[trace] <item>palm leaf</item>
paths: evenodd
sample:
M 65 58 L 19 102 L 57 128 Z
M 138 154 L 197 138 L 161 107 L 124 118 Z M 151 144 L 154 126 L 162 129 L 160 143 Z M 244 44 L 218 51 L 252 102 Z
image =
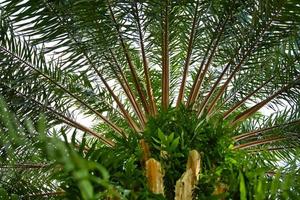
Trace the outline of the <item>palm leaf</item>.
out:
M 98 156 L 109 164 L 102 164 L 111 170 L 113 187 L 105 187 L 107 191 L 120 191 L 118 184 L 133 192 L 132 188 L 137 188 L 142 194 L 141 180 L 135 180 L 130 183 L 118 171 L 134 177 L 144 170 L 145 161 L 139 157 L 143 154 L 155 158 L 166 168 L 165 198 L 174 199 L 174 185 L 184 171 L 184 159 L 190 150 L 204 151 L 202 177 L 213 186 L 199 185 L 198 198 L 224 197 L 229 194 L 234 198 L 238 195 L 243 196 L 247 194 L 257 197 L 264 196 L 258 189 L 244 191 L 244 186 L 254 186 L 245 182 L 244 176 L 259 184 L 262 179 L 255 179 L 245 172 L 243 164 L 250 162 L 253 167 L 265 167 L 269 169 L 277 167 L 279 160 L 291 163 L 298 159 L 299 139 L 299 119 L 300 92 L 299 85 L 300 63 L 299 45 L 300 21 L 299 3 L 295 0 L 269 0 L 223 1 L 219 0 L 171 1 L 154 0 L 150 1 L 127 0 L 123 1 L 108 1 L 84 0 L 80 1 L 4 0 L 0 5 L 1 12 L 0 63 L 0 90 L 10 109 L 15 112 L 22 123 L 28 116 L 36 123 L 42 110 L 51 127 L 64 124 L 83 132 L 88 133 L 109 147 L 100 146 L 104 152 L 117 158 L 116 165 L 103 154 Z M 76 119 L 78 113 L 92 117 L 91 128 Z M 228 182 L 228 193 L 220 192 L 227 187 L 222 188 L 222 181 Z M 240 188 L 228 181 L 240 178 Z M 232 167 L 231 175 L 225 174 L 226 164 Z M 80 192 L 86 198 L 94 192 Z M 136 174 L 121 170 L 128 169 L 136 170 Z M 139 140 L 144 141 L 142 150 L 139 147 Z M 251 158 L 252 154 L 259 162 L 255 163 Z M 138 160 L 142 163 L 136 167 Z M 173 169 L 178 170 L 170 175 Z M 208 190 L 215 187 L 215 191 Z

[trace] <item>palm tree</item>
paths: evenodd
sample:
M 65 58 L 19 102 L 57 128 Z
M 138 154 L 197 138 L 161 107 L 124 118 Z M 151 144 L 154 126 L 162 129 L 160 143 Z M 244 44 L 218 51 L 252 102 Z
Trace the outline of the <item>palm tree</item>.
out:
M 8 176 L 2 176 L 0 186 L 3 192 L 20 195 L 25 198 L 142 199 L 192 199 L 192 192 L 195 199 L 287 199 L 300 194 L 299 183 L 290 177 L 299 177 L 300 84 L 300 3 L 296 0 L 183 0 L 177 1 L 99 0 L 3 0 L 0 4 L 1 11 L 0 64 L 0 91 L 7 104 L 2 103 L 1 154 L 1 173 Z M 18 123 L 7 111 L 6 106 L 18 117 Z M 63 135 L 65 142 L 61 142 L 55 135 Z M 4 151 L 8 151 L 14 159 L 5 157 Z M 91 123 L 86 124 L 81 120 L 87 116 Z M 14 188 L 8 185 L 9 180 L 19 186 Z

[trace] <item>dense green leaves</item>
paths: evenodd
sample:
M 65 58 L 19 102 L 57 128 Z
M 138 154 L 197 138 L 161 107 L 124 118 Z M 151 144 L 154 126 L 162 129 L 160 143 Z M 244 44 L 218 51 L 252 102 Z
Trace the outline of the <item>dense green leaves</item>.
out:
M 144 175 L 143 152 L 138 142 L 143 138 L 150 147 L 150 155 L 162 163 L 165 175 L 166 199 L 172 199 L 174 195 L 174 185 L 185 169 L 188 152 L 194 148 L 202 153 L 202 170 L 195 198 L 204 199 L 224 198 L 231 199 L 288 199 L 299 193 L 299 185 L 289 177 L 299 174 L 300 56 L 299 46 L 300 22 L 300 3 L 296 0 L 194 0 L 166 1 L 112 0 L 103 1 L 95 0 L 3 0 L 0 4 L 0 92 L 7 103 L 7 108 L 15 114 L 18 120 L 6 111 L 6 106 L 0 105 L 1 124 L 0 156 L 1 166 L 14 166 L 7 171 L 1 171 L 0 195 L 13 197 L 13 194 L 37 197 L 41 194 L 67 198 L 100 199 L 108 196 L 126 199 L 155 199 L 162 198 L 149 193 Z M 215 189 L 222 186 L 225 192 L 217 195 Z M 8 182 L 16 182 L 16 188 L 9 187 Z

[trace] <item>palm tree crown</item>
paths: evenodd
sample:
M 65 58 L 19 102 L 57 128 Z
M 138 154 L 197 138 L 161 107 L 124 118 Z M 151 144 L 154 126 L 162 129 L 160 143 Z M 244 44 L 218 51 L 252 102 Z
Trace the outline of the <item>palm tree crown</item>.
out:
M 60 142 L 53 138 L 59 128 L 64 136 L 65 130 L 84 133 L 84 137 L 73 136 L 72 141 L 65 136 L 66 142 L 61 144 L 54 153 L 48 153 L 45 159 L 22 156 L 23 152 L 13 152 L 17 159 L 3 159 L 3 166 L 30 171 L 36 168 L 35 175 L 42 174 L 47 179 L 53 174 L 64 174 L 59 176 L 61 184 L 52 181 L 48 184 L 35 183 L 44 186 L 26 192 L 2 185 L 5 190 L 18 194 L 35 195 L 46 193 L 50 196 L 78 195 L 85 199 L 106 198 L 148 199 L 152 195 L 156 198 L 179 199 L 177 185 L 188 172 L 191 152 L 195 151 L 201 161 L 201 170 L 197 172 L 192 187 L 195 198 L 262 199 L 271 198 L 253 186 L 266 178 L 265 171 L 278 174 L 277 181 L 295 168 L 297 176 L 299 168 L 300 92 L 300 36 L 300 3 L 296 0 L 181 0 L 177 1 L 163 0 L 140 1 L 136 0 L 55 0 L 3 0 L 0 4 L 0 89 L 9 109 L 15 113 L 19 120 L 17 124 L 9 114 L 3 118 L 3 126 L 25 126 L 20 137 L 23 142 L 16 142 L 16 148 L 28 143 L 27 149 L 38 149 L 47 144 L 45 137 L 34 140 L 26 137 L 34 132 L 47 132 L 51 144 Z M 150 161 L 159 163 L 164 181 L 162 190 L 151 189 Z M 103 182 L 96 180 L 86 183 L 78 174 L 79 169 L 92 176 L 102 173 Z M 270 194 L 272 198 L 279 198 L 299 190 L 298 184 L 283 193 L 281 188 Z M 74 165 L 66 171 L 55 169 L 52 158 L 60 166 L 80 160 L 81 165 Z M 3 142 L 0 147 L 5 150 L 4 142 L 13 143 L 7 129 L 3 127 Z M 46 128 L 34 130 L 29 128 L 27 119 Z M 78 114 L 92 120 L 90 127 L 77 118 Z M 264 168 L 262 175 L 249 175 L 248 171 Z M 68 160 L 64 160 L 61 153 L 69 149 Z M 4 176 L 0 181 L 11 181 L 12 177 Z M 0 169 L 0 173 L 8 174 L 7 170 Z M 239 179 L 239 186 L 232 180 Z M 1 100 L 3 112 L 7 112 Z M 23 165 L 30 160 L 34 164 Z M 100 196 L 92 196 L 98 191 Z M 39 116 L 44 113 L 43 121 Z M 279 170 L 283 162 L 285 167 Z M 106 176 L 106 169 L 111 176 Z M 66 178 L 71 174 L 73 179 Z

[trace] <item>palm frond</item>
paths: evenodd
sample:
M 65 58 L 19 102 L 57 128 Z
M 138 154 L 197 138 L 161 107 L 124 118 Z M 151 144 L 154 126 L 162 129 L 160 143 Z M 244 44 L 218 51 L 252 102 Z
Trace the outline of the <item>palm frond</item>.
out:
M 94 0 L 71 1 L 15 0 L 3 0 L 0 4 L 0 90 L 9 107 L 20 119 L 21 124 L 32 118 L 34 125 L 39 119 L 39 114 L 43 112 L 50 127 L 64 126 L 69 132 L 73 128 L 90 135 L 88 141 L 101 141 L 86 148 L 86 135 L 79 143 L 73 135 L 69 145 L 67 136 L 62 134 L 66 143 L 57 142 L 61 147 L 55 147 L 56 162 L 65 165 L 77 160 L 81 166 L 59 171 L 58 175 L 63 181 L 60 189 L 50 184 L 51 190 L 43 187 L 27 193 L 27 197 L 66 195 L 73 194 L 69 186 L 75 186 L 74 194 L 83 198 L 133 198 L 137 197 L 175 199 L 174 188 L 176 183 L 188 169 L 184 168 L 189 151 L 195 150 L 201 153 L 202 170 L 199 182 L 193 193 L 200 199 L 229 198 L 279 198 L 291 196 L 292 190 L 298 191 L 294 182 L 295 188 L 283 188 L 284 177 L 289 181 L 289 172 L 296 174 L 300 143 L 299 139 L 300 99 L 299 77 L 300 71 L 300 4 L 295 0 L 244 0 L 224 1 L 220 0 L 170 1 L 153 0 L 149 1 L 127 0 L 98 1 Z M 146 159 L 155 159 L 165 171 L 164 191 L 153 194 L 146 185 L 148 177 L 144 177 Z M 44 159 L 33 162 L 6 163 L 2 165 L 5 170 L 43 171 Z M 278 175 L 270 180 L 266 180 L 266 173 L 278 168 Z M 103 175 L 99 162 L 110 172 L 111 178 L 98 177 Z M 91 117 L 90 126 L 81 121 L 81 115 Z M 85 179 L 76 173 L 80 169 L 90 178 Z M 284 162 L 286 166 L 280 170 L 280 162 Z M 77 144 L 80 154 L 74 153 Z M 61 156 L 62 151 L 66 153 L 67 158 Z M 239 184 L 233 183 L 232 180 L 239 180 Z M 256 174 L 250 169 L 258 169 Z

